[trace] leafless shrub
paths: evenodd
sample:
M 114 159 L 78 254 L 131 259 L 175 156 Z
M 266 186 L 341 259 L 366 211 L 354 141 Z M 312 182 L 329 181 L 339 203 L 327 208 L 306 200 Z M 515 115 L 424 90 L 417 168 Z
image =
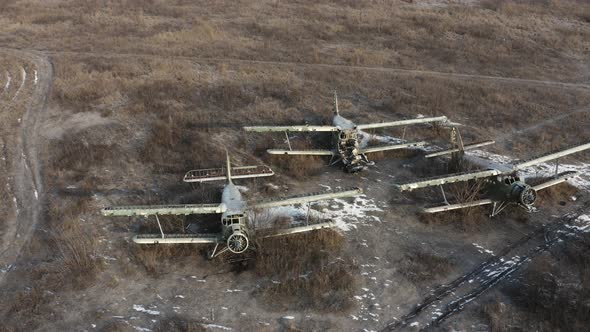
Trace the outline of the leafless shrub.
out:
M 174 316 L 172 317 L 168 317 L 161 320 L 156 324 L 155 331 L 160 332 L 202 332 L 207 330 L 203 323 L 199 321 L 178 316 Z
M 268 306 L 275 309 L 288 308 L 312 308 L 317 310 L 340 311 L 348 309 L 352 304 L 352 294 L 356 288 L 356 281 L 352 273 L 356 268 L 347 257 L 342 257 L 341 250 L 344 241 L 343 236 L 332 230 L 322 230 L 304 234 L 298 234 L 282 237 L 264 239 L 258 243 L 255 266 L 255 272 L 262 277 L 280 282 L 267 284 L 255 293 Z
M 438 277 L 443 276 L 450 272 L 454 265 L 448 258 L 439 256 L 433 253 L 420 249 L 411 249 L 398 264 L 398 271 L 407 279 L 416 284 L 423 284 L 431 281 Z

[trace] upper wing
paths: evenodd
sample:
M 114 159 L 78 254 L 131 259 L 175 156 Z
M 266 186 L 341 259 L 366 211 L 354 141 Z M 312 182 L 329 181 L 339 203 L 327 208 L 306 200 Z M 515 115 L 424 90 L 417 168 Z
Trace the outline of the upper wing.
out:
M 373 147 L 363 148 L 361 149 L 361 153 L 370 153 L 383 151 L 400 149 L 412 147 L 419 147 L 423 146 L 427 144 L 428 143 L 423 141 L 421 142 L 414 142 L 401 144 L 389 145 L 377 146 Z
M 266 151 L 270 154 L 277 154 L 298 155 L 323 155 L 330 156 L 335 154 L 332 151 L 328 150 L 288 150 L 274 149 L 270 149 Z
M 356 196 L 362 193 L 362 189 L 355 187 L 351 188 L 347 188 L 338 190 L 318 192 L 310 194 L 279 198 L 250 205 L 255 208 L 266 208 L 287 205 L 301 204 L 311 202 L 322 200 L 325 200 L 343 197 L 349 197 Z
M 442 184 L 466 181 L 498 175 L 503 173 L 501 171 L 493 169 L 488 170 L 480 171 L 462 173 L 458 173 L 451 175 L 442 176 L 429 178 L 421 180 L 417 182 L 413 182 L 398 184 L 394 185 L 398 190 L 403 191 L 411 190 L 419 188 L 442 185 Z
M 438 117 L 434 117 L 422 118 L 403 120 L 390 122 L 386 122 L 369 124 L 365 124 L 357 125 L 357 129 L 361 130 L 375 128 L 389 127 L 398 126 L 403 126 L 415 124 L 435 122 L 442 122 L 447 121 L 447 116 L 440 116 Z
M 225 212 L 226 208 L 225 204 L 186 204 L 182 205 L 155 205 L 133 206 L 124 206 L 106 207 L 101 211 L 104 216 L 138 216 L 161 215 L 179 215 L 202 214 L 213 214 Z
M 533 186 L 532 188 L 537 191 L 543 189 L 547 188 L 551 186 L 559 184 L 566 181 L 571 178 L 579 174 L 578 172 L 574 171 L 570 171 L 568 172 L 564 172 L 557 175 L 553 177 L 549 180 L 540 184 Z
M 584 143 L 565 150 L 560 151 L 556 152 L 552 152 L 540 157 L 536 158 L 514 165 L 513 168 L 514 170 L 518 170 L 548 161 L 552 160 L 568 155 L 585 150 L 590 149 L 590 143 Z
M 243 127 L 245 131 L 262 132 L 277 132 L 282 131 L 287 132 L 291 131 L 300 132 L 331 132 L 338 131 L 338 128 L 333 126 L 323 126 L 301 125 L 295 126 L 247 126 Z

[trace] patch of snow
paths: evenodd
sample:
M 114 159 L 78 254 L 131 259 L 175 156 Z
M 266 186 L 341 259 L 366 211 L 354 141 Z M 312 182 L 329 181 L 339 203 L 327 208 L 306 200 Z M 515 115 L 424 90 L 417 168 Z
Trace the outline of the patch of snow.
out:
M 238 289 L 227 289 L 226 292 L 229 293 L 238 292 L 242 292 L 242 290 Z
M 175 298 L 179 298 L 183 299 L 186 298 L 182 295 L 176 295 Z
M 233 329 L 232 328 L 220 325 L 214 324 L 202 324 L 202 326 L 206 328 L 217 329 L 225 330 L 229 331 Z
M 293 320 L 296 318 L 293 316 L 284 316 L 281 318 L 288 320 Z
M 38 81 L 38 74 L 37 70 L 34 70 L 34 84 L 36 85 Z
M 4 90 L 7 90 L 9 88 L 11 81 L 11 77 L 8 71 L 6 71 L 7 82 L 5 83 Z
M 419 322 L 414 322 L 410 324 L 410 327 L 418 326 L 419 324 Z
M 25 83 L 27 74 L 24 68 L 22 66 L 21 68 L 21 72 L 22 80 L 21 85 L 20 85 L 12 99 L 13 100 L 15 100 L 17 97 L 19 93 L 23 87 Z
M 159 315 L 160 313 L 159 311 L 147 309 L 141 305 L 135 305 L 134 303 L 133 308 L 134 310 L 139 312 L 143 312 L 148 314 L 151 315 Z

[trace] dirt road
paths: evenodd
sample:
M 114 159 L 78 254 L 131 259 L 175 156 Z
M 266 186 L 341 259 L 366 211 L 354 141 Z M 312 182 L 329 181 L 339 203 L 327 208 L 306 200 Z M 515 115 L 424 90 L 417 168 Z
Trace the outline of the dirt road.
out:
M 340 64 L 312 63 L 283 61 L 257 60 L 234 58 L 212 58 L 193 56 L 163 55 L 145 53 L 129 52 L 94 52 L 43 50 L 39 49 L 27 50 L 23 49 L 23 51 L 32 52 L 43 52 L 44 54 L 59 55 L 72 55 L 93 56 L 111 58 L 117 58 L 132 57 L 141 58 L 174 59 L 192 61 L 203 63 L 229 63 L 256 64 L 274 66 L 313 68 L 338 69 L 383 72 L 413 76 L 422 76 L 465 80 L 472 81 L 487 81 L 501 83 L 519 84 L 529 86 L 548 86 L 557 88 L 590 90 L 590 83 L 581 83 L 563 82 L 548 80 L 542 80 L 508 77 L 435 71 L 429 70 L 408 69 L 377 66 L 367 66 Z
M 0 266 L 4 273 L 0 273 L 0 285 L 4 280 L 5 275 L 17 262 L 24 246 L 31 237 L 42 215 L 44 191 L 38 152 L 39 142 L 39 127 L 43 119 L 47 105 L 53 78 L 53 70 L 49 59 L 45 56 L 33 53 L 0 48 L 1 53 L 27 63 L 27 70 L 23 67 L 23 77 L 20 87 L 16 93 L 1 100 L 0 105 L 2 112 L 21 112 L 22 116 L 18 122 L 19 126 L 14 133 L 17 137 L 15 138 L 16 146 L 4 150 L 6 160 L 12 160 L 12 175 L 9 182 L 15 204 L 15 220 L 7 220 L 0 244 Z

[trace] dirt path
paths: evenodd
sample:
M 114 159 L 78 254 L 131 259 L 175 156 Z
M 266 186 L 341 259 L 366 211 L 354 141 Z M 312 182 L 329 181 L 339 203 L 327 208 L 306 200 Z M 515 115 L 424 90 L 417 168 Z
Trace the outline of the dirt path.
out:
M 438 287 L 422 300 L 408 313 L 399 319 L 389 323 L 382 331 L 392 331 L 400 329 L 406 329 L 410 327 L 422 329 L 434 328 L 451 316 L 463 310 L 465 306 L 477 298 L 482 294 L 508 277 L 539 254 L 549 249 L 554 245 L 567 237 L 574 236 L 586 230 L 589 225 L 578 217 L 590 207 L 590 201 L 588 201 L 575 213 L 569 213 L 561 217 L 560 221 L 541 227 L 504 248 L 501 252 L 481 264 L 474 269 L 449 283 Z
M 32 53 L 0 48 L 0 52 L 26 61 L 32 68 L 29 79 L 22 83 L 24 89 L 28 89 L 30 92 L 21 91 L 16 101 L 21 100 L 25 108 L 17 132 L 16 145 L 13 150 L 9 152 L 13 168 L 11 190 L 15 200 L 16 216 L 14 220 L 7 220 L 7 225 L 0 244 L 0 265 L 6 273 L 17 263 L 24 246 L 31 237 L 41 217 L 44 195 L 43 185 L 38 154 L 39 134 L 38 130 L 47 106 L 53 75 L 52 65 L 47 57 Z M 3 101 L 1 105 L 3 111 L 16 111 L 15 103 Z M 4 281 L 5 273 L 0 273 L 0 284 Z
M 46 54 L 63 55 L 77 55 L 116 58 L 133 57 L 163 59 L 175 59 L 200 62 L 220 63 L 220 62 L 279 66 L 292 67 L 337 69 L 350 69 L 362 71 L 371 71 L 391 73 L 414 76 L 425 76 L 466 80 L 485 81 L 516 84 L 531 86 L 548 86 L 557 88 L 590 90 L 590 84 L 584 83 L 579 83 L 563 82 L 548 80 L 540 80 L 519 78 L 484 75 L 444 72 L 428 70 L 407 69 L 375 66 L 365 66 L 338 64 L 308 63 L 284 61 L 256 60 L 233 58 L 211 58 L 192 56 L 159 55 L 133 52 L 126 53 L 106 52 L 61 51 L 47 50 L 29 50 L 35 52 L 42 52 Z
M 578 109 L 565 113 L 559 115 L 531 125 L 505 134 L 495 139 L 496 142 L 502 142 L 507 140 L 517 135 L 530 131 L 538 129 L 551 124 L 555 123 L 560 120 L 562 120 L 573 115 L 590 112 L 590 107 L 586 107 L 584 108 Z

